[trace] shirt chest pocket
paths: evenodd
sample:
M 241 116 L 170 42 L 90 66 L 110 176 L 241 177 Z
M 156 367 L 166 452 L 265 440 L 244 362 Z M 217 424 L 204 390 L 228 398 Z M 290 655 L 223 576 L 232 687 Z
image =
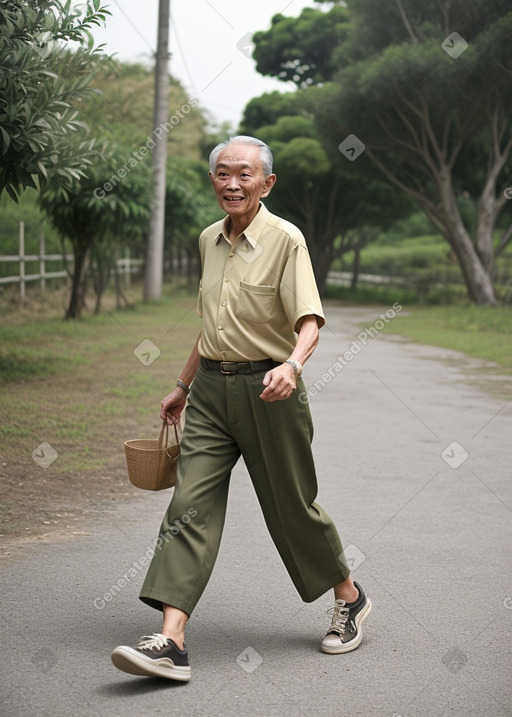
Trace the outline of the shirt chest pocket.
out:
M 256 323 L 264 323 L 270 319 L 272 312 L 276 295 L 276 287 L 268 285 L 252 285 L 241 280 L 236 314 L 239 318 Z

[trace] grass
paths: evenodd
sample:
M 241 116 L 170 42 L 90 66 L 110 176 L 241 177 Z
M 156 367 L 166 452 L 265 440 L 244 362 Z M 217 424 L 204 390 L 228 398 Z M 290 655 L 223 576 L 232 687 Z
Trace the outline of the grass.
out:
M 338 300 L 361 305 L 376 304 L 391 305 L 395 302 L 405 305 L 425 305 L 440 306 L 449 305 L 461 305 L 467 297 L 467 293 L 464 287 L 456 285 L 450 285 L 438 288 L 428 288 L 423 286 L 421 292 L 416 288 L 404 288 L 385 285 L 360 285 L 355 289 L 344 287 L 328 285 L 325 294 L 326 298 Z
M 198 330 L 199 324 L 195 311 L 195 293 L 180 292 L 176 297 L 164 297 L 160 305 L 138 304 L 135 309 L 122 311 L 105 311 L 98 316 L 85 315 L 80 321 L 63 321 L 61 310 L 52 305 L 40 315 L 33 315 L 30 309 L 6 316 L 0 330 L 0 354 L 1 382 L 8 382 L 26 378 L 41 378 L 78 370 L 79 365 L 87 365 L 94 361 L 101 361 L 102 356 L 120 355 L 135 348 L 145 337 L 161 343 L 161 350 L 166 349 L 166 358 L 173 360 L 182 358 L 186 350 L 177 338 L 192 325 Z
M 446 262 L 451 250 L 440 235 L 428 235 L 403 240 L 397 245 L 383 245 L 378 242 L 373 243 L 364 248 L 361 255 L 362 272 L 368 273 L 394 275 L 400 276 L 406 271 L 417 269 L 427 269 L 437 264 Z M 344 264 L 351 266 L 353 259 L 353 252 L 349 252 L 344 257 Z
M 160 400 L 170 390 L 192 347 L 199 330 L 199 319 L 196 314 L 196 293 L 181 291 L 166 297 L 157 305 L 138 304 L 134 310 L 105 312 L 97 317 L 86 316 L 81 321 L 63 321 L 60 307 L 50 305 L 45 312 L 34 306 L 9 314 L 0 328 L 0 384 L 2 388 L 2 419 L 0 430 L 3 456 L 14 458 L 21 454 L 29 457 L 40 442 L 47 441 L 59 452 L 59 459 L 55 464 L 55 470 L 66 473 L 96 469 L 110 452 L 122 450 L 122 440 L 138 435 L 139 428 L 150 431 L 157 429 Z M 144 339 L 150 339 L 159 349 L 160 355 L 152 364 L 144 365 L 133 352 Z
M 350 288 L 331 285 L 327 285 L 324 296 L 325 298 L 350 303 L 362 305 L 376 304 L 387 305 L 391 305 L 395 302 L 408 305 L 418 303 L 418 297 L 417 292 L 411 289 L 404 289 L 385 286 L 360 286 L 354 290 Z
M 404 335 L 420 343 L 439 346 L 463 352 L 471 356 L 495 363 L 507 373 L 512 373 L 512 308 L 504 307 L 480 307 L 472 306 L 414 307 L 410 310 L 405 305 L 406 313 L 398 315 L 383 329 L 389 333 Z
M 433 305 L 457 304 L 465 301 L 467 294 L 460 268 L 452 251 L 444 239 L 439 235 L 425 235 L 402 240 L 398 243 L 384 243 L 385 237 L 365 247 L 361 255 L 360 273 L 395 278 L 394 286 L 391 290 L 396 296 L 397 290 L 400 295 L 396 300 Z M 496 274 L 495 281 L 496 295 L 502 303 L 512 304 L 512 289 L 510 283 L 512 272 L 512 253 L 509 249 L 496 260 Z M 356 291 L 329 287 L 330 295 L 364 304 L 369 300 L 388 302 L 390 287 L 367 287 L 361 279 L 359 287 Z M 351 271 L 353 262 L 353 252 L 349 252 L 333 264 L 332 270 Z

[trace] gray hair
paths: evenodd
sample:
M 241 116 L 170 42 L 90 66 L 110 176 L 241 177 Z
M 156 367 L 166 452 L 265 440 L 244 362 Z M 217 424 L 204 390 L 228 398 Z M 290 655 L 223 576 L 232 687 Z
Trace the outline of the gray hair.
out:
M 273 156 L 269 146 L 259 139 L 249 136 L 238 135 L 231 138 L 217 145 L 210 154 L 209 160 L 210 172 L 214 174 L 219 155 L 223 149 L 232 144 L 245 144 L 259 147 L 260 151 L 260 158 L 265 178 L 272 174 L 273 162 Z

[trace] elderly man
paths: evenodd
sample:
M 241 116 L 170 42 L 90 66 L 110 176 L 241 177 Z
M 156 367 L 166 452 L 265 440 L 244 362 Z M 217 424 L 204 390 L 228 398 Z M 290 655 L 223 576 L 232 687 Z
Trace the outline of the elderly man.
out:
M 112 654 L 113 665 L 130 674 L 157 676 L 180 681 L 190 680 L 190 668 L 184 638 L 185 626 L 208 581 L 216 559 L 224 523 L 230 475 L 240 455 L 244 458 L 271 536 L 302 600 L 312 602 L 333 587 L 335 599 L 331 624 L 320 648 L 333 655 L 354 650 L 361 643 L 363 622 L 372 606 L 361 587 L 352 581 L 335 525 L 316 502 L 317 482 L 311 450 L 312 422 L 308 406 L 300 401 L 302 364 L 311 356 L 318 342 L 318 334 L 325 321 L 304 237 L 294 225 L 270 213 L 260 200 L 268 196 L 277 178 L 272 172 L 272 155 L 268 146 L 255 138 L 239 136 L 217 146 L 210 155 L 210 176 L 218 202 L 228 216 L 205 230 L 200 237 L 202 273 L 197 310 L 202 318 L 202 329 L 174 390 L 161 402 L 161 418 L 172 425 L 178 422 L 188 400 L 175 492 L 161 526 L 159 541 L 140 594 L 141 601 L 163 612 L 162 631 L 142 638 L 136 647 L 119 646 Z

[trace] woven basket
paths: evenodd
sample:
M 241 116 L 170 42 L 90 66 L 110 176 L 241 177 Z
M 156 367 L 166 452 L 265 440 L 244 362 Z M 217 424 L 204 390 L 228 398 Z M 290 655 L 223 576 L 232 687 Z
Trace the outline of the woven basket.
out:
M 176 424 L 174 428 L 176 441 L 175 445 L 169 445 L 168 425 L 163 421 L 158 439 L 140 439 L 128 440 L 124 444 L 129 480 L 135 486 L 142 489 L 156 491 L 175 486 L 177 463 L 180 453 L 180 444 Z

